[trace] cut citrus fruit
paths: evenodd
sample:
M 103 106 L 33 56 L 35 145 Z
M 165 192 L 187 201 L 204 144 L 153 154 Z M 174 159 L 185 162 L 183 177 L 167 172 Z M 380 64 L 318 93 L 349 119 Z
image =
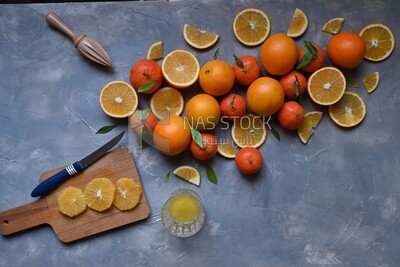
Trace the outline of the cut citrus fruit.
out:
M 306 15 L 301 9 L 297 8 L 296 8 L 292 17 L 287 33 L 288 36 L 293 37 L 298 37 L 302 35 L 307 29 L 308 25 L 308 19 Z
M 379 82 L 380 75 L 379 77 L 379 72 L 375 71 L 368 74 L 363 77 L 362 82 L 364 85 L 364 86 L 368 93 L 372 93 L 377 87 Z
M 363 100 L 359 95 L 355 93 L 350 91 L 346 91 L 340 101 L 328 107 L 328 111 L 331 118 L 337 125 L 344 127 L 352 127 L 358 125 L 364 118 L 366 114 L 366 107 Z
M 270 32 L 270 21 L 268 16 L 262 11 L 258 9 L 253 8 L 249 8 L 241 11 L 237 14 L 233 22 L 233 30 L 236 37 L 242 44 L 249 46 L 255 46 L 261 44 L 268 36 Z
M 252 114 L 248 114 L 234 122 L 231 132 L 233 140 L 237 146 L 241 148 L 246 147 L 252 147 L 257 148 L 261 146 L 265 142 L 267 134 L 267 130 L 263 120 L 261 116 L 256 116 Z
M 167 55 L 164 59 L 162 65 L 162 72 L 166 80 L 173 86 L 177 88 L 185 88 L 190 86 L 196 82 L 198 78 L 199 74 L 200 68 L 197 58 L 191 53 L 187 51 L 183 50 L 174 50 Z
M 147 53 L 147 59 L 158 60 L 163 58 L 163 45 L 162 41 L 158 41 L 153 43 L 149 46 Z
M 323 113 L 319 111 L 313 111 L 305 114 L 303 123 L 302 124 L 297 130 L 300 140 L 305 144 L 306 144 L 313 134 L 315 129 L 319 123 L 322 117 Z
M 218 153 L 224 157 L 229 158 L 235 158 L 236 154 L 236 152 L 232 141 L 225 141 L 227 142 L 219 143 L 217 149 Z
M 139 183 L 131 178 L 124 177 L 117 180 L 115 184 L 116 189 L 113 204 L 116 207 L 121 211 L 130 210 L 136 207 L 140 201 L 142 196 L 143 191 Z
M 215 33 L 211 32 L 200 29 L 192 25 L 186 24 L 184 24 L 183 33 L 184 38 L 187 43 L 191 46 L 198 49 L 205 49 L 210 47 L 216 43 L 219 37 L 220 36 Z
M 346 87 L 346 80 L 342 72 L 338 69 L 334 67 L 325 67 L 318 70 L 311 75 L 308 81 L 308 92 L 311 99 L 316 103 L 322 105 L 330 105 L 338 102 L 343 95 L 345 91 Z
M 86 210 L 87 206 L 86 202 L 85 197 L 81 189 L 71 186 L 69 186 L 64 189 L 60 193 L 57 198 L 57 202 L 58 208 L 61 213 L 70 217 L 74 217 L 80 214 Z
M 163 87 L 155 92 L 152 96 L 150 100 L 150 106 L 151 110 L 156 116 L 160 120 L 171 115 L 179 115 L 182 113 L 184 106 L 184 99 L 181 93 L 177 89 L 170 87 Z
M 104 86 L 100 94 L 99 100 L 102 108 L 104 112 L 108 115 L 112 117 L 119 118 L 123 118 L 128 116 L 134 113 L 137 108 L 138 104 L 138 98 L 136 93 L 132 86 L 127 83 L 123 81 L 112 81 Z
M 173 171 L 173 174 L 189 182 L 198 186 L 200 185 L 200 175 L 196 168 L 189 166 L 185 165 L 177 168 Z
M 343 17 L 337 17 L 329 20 L 323 25 L 322 30 L 323 31 L 327 33 L 334 34 L 332 35 L 338 34 L 341 30 L 345 20 Z
M 395 39 L 393 34 L 387 26 L 383 24 L 376 23 L 374 24 L 370 24 L 366 26 L 360 31 L 360 35 L 366 40 L 367 46 L 366 51 L 365 58 L 372 61 L 381 61 L 385 59 L 390 56 L 394 49 L 395 43 Z
M 115 187 L 113 183 L 109 179 L 105 178 L 95 178 L 88 183 L 85 188 L 84 193 L 88 207 L 92 209 L 100 212 L 106 210 L 111 207 L 112 203 L 113 203 L 115 191 Z

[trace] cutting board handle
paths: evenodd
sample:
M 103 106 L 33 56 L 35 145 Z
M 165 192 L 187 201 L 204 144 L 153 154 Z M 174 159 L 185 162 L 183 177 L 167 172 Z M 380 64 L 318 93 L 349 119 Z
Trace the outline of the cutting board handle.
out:
M 46 223 L 46 218 L 48 217 L 49 209 L 46 199 L 41 198 L 37 201 L 4 211 L 0 213 L 0 233 L 3 235 L 8 235 L 40 225 Z

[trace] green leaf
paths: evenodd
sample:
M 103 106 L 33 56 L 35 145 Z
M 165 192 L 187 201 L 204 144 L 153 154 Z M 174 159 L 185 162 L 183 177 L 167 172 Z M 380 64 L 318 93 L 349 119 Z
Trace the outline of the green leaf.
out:
M 359 84 L 355 81 L 346 81 L 346 85 L 347 87 L 358 88 L 359 86 Z
M 143 141 L 149 145 L 154 147 L 153 140 L 153 131 L 146 125 L 144 125 L 141 132 L 141 138 Z
M 169 172 L 165 175 L 164 179 L 164 183 L 168 182 L 170 178 L 170 172 Z
M 131 124 L 131 128 L 135 128 L 143 124 L 139 123 L 140 122 L 134 122 L 136 123 Z
M 104 126 L 99 129 L 96 133 L 97 134 L 104 134 L 109 132 L 114 129 L 117 125 L 110 125 L 108 126 Z
M 313 46 L 311 42 L 306 40 L 305 42 L 304 40 L 305 45 L 308 50 L 313 56 L 315 58 L 317 56 L 318 52 L 314 46 Z
M 281 141 L 279 132 L 274 128 L 272 127 L 270 128 L 271 132 L 275 138 L 279 141 Z
M 215 59 L 213 60 L 217 60 L 219 55 L 219 47 L 215 52 L 213 58 Z
M 239 57 L 234 54 L 233 55 L 233 56 L 237 65 L 242 69 L 244 68 L 244 65 L 242 61 Z
M 149 82 L 143 85 L 138 89 L 138 93 L 142 93 L 147 91 L 151 89 L 152 89 L 153 85 L 154 87 L 155 82 Z
M 302 68 L 308 64 L 313 60 L 313 56 L 311 52 L 307 50 L 307 52 L 305 52 L 302 58 L 296 68 L 298 70 Z
M 210 182 L 216 185 L 218 184 L 218 180 L 215 172 L 211 166 L 208 165 L 204 168 L 206 168 L 207 177 Z
M 135 113 L 139 120 L 144 121 L 147 119 L 150 112 L 150 110 L 149 109 L 145 109 L 143 110 L 137 110 Z
M 191 133 L 192 138 L 195 142 L 200 148 L 204 148 L 203 142 L 202 140 L 201 133 L 196 129 L 192 127 L 190 127 Z

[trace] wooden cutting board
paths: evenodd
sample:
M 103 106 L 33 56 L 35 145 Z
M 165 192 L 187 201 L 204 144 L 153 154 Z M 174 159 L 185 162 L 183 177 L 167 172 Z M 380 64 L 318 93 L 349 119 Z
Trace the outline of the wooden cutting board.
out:
M 0 233 L 4 235 L 8 235 L 40 225 L 46 224 L 50 225 L 59 239 L 63 242 L 70 242 L 138 221 L 147 218 L 150 212 L 148 204 L 143 190 L 142 198 L 139 204 L 132 210 L 123 212 L 114 207 L 102 212 L 93 211 L 89 208 L 83 213 L 74 218 L 71 218 L 60 213 L 57 206 L 57 197 L 61 190 L 69 185 L 78 187 L 83 190 L 88 182 L 95 178 L 102 177 L 107 177 L 113 182 L 122 177 L 130 177 L 141 183 L 134 161 L 127 148 L 121 148 L 108 153 L 100 159 L 91 165 L 81 173 L 72 177 L 61 185 L 54 191 L 47 195 L 35 201 L 0 213 Z M 47 171 L 42 174 L 39 180 L 42 181 L 54 174 L 65 167 L 65 166 L 59 168 Z

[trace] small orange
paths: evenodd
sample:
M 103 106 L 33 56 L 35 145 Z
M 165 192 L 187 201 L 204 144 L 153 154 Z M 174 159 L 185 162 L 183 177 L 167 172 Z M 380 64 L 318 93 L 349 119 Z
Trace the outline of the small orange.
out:
M 185 108 L 185 114 L 189 123 L 193 127 L 200 131 L 209 130 L 214 129 L 219 122 L 220 117 L 221 113 L 219 104 L 216 99 L 212 96 L 207 94 L 197 94 L 188 101 Z
M 298 49 L 296 44 L 294 40 L 290 37 L 283 33 L 277 33 L 268 37 L 262 46 L 260 52 L 260 57 L 262 65 L 267 72 L 273 75 L 283 75 L 287 73 L 294 67 L 297 62 L 298 58 Z
M 235 76 L 231 66 L 224 61 L 215 59 L 217 60 L 211 60 L 201 67 L 199 77 L 199 82 L 202 89 L 207 93 L 214 96 L 220 96 L 225 94 L 229 92 L 232 88 L 235 80 Z
M 161 85 L 163 81 L 163 78 L 161 66 L 155 61 L 151 59 L 144 58 L 139 60 L 132 65 L 130 73 L 130 81 L 133 86 L 135 90 L 141 92 L 141 88 L 145 88 L 144 85 L 153 83 L 153 85 L 145 89 L 147 90 L 142 92 L 149 94 L 157 90 Z
M 297 71 L 293 70 L 279 79 L 280 84 L 281 84 L 284 91 L 286 97 L 291 99 L 299 97 L 306 89 L 307 87 L 307 81 L 304 75 Z
M 308 64 L 301 68 L 301 72 L 302 71 L 309 73 L 312 73 L 321 68 L 325 65 L 325 54 L 323 49 L 320 45 L 313 43 L 312 42 L 312 46 L 317 50 L 317 54 Z M 300 47 L 299 50 L 299 55 L 298 62 L 300 63 L 304 55 L 304 51 L 302 47 Z
M 276 79 L 269 77 L 261 77 L 254 81 L 249 87 L 247 91 L 246 97 L 248 106 L 252 111 L 258 115 L 265 116 L 269 116 L 273 114 L 279 110 L 284 102 L 284 98 L 285 96 L 284 91 L 280 83 Z
M 202 135 L 201 136 L 203 147 L 202 149 L 192 138 L 192 140 L 189 147 L 192 154 L 196 159 L 201 160 L 205 160 L 213 157 L 217 154 L 218 144 L 217 139 L 215 135 L 209 132 L 204 132 L 200 134 Z
M 242 117 L 245 115 L 247 110 L 246 101 L 243 96 L 240 95 L 235 93 L 231 93 L 224 97 L 220 102 L 220 107 L 222 115 L 228 119 L 228 120 L 233 121 Z
M 288 101 L 283 104 L 281 108 L 277 113 L 277 117 L 278 121 L 282 128 L 284 128 L 290 130 L 295 130 L 299 128 L 302 124 L 304 120 L 305 113 L 303 108 L 298 102 L 294 101 Z
M 167 155 L 173 156 L 181 153 L 187 148 L 190 143 L 191 139 L 191 133 L 189 124 L 182 117 L 175 115 L 171 115 L 158 122 L 154 129 L 153 136 L 153 142 L 156 148 L 161 152 Z
M 233 65 L 232 66 L 233 72 L 234 70 L 235 78 L 236 82 L 242 85 L 246 86 L 250 85 L 253 81 L 259 78 L 261 70 L 256 58 L 254 56 L 248 55 L 240 57 L 240 58 L 235 55 L 234 54 L 235 61 Z
M 244 174 L 254 174 L 258 172 L 259 172 L 262 167 L 263 163 L 263 157 L 261 153 L 258 149 L 251 147 L 245 147 L 241 149 L 240 149 L 236 155 L 235 160 L 236 165 L 239 171 Z
M 366 51 L 366 43 L 364 38 L 355 33 L 349 32 L 341 32 L 341 33 L 334 35 L 329 41 L 327 45 L 327 52 L 328 56 L 332 63 L 339 67 L 346 68 L 355 68 L 361 63 L 364 58 Z

